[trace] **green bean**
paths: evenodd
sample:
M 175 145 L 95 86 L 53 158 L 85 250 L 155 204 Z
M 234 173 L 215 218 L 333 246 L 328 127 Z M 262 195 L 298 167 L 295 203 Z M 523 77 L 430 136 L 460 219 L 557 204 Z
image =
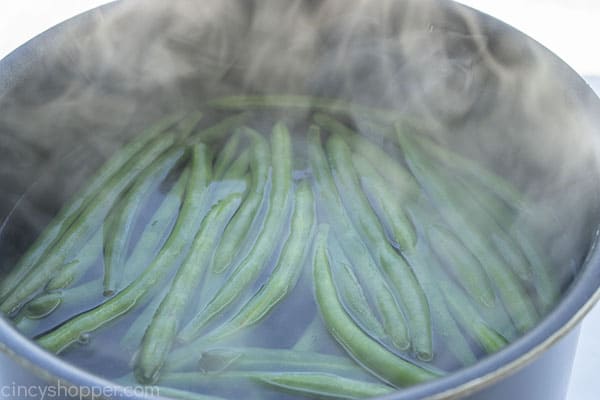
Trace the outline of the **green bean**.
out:
M 402 305 L 405 309 L 414 350 L 419 358 L 425 361 L 431 360 L 433 356 L 430 312 L 425 295 L 411 268 L 387 241 L 384 232 L 361 189 L 358 177 L 352 164 L 350 149 L 337 131 L 328 140 L 327 147 L 339 192 L 343 203 L 355 225 L 365 238 L 374 256 L 379 262 L 396 288 Z
M 314 279 L 316 299 L 321 314 L 330 332 L 340 344 L 363 366 L 385 381 L 393 385 L 400 386 L 410 385 L 430 380 L 440 376 L 435 372 L 426 370 L 395 355 L 364 333 L 347 314 L 337 296 L 337 292 L 332 276 L 327 248 L 327 238 L 328 232 L 326 228 L 321 227 L 317 235 L 314 256 Z
M 374 209 L 378 212 L 381 222 L 391 234 L 394 243 L 398 245 L 400 249 L 406 251 L 412 249 L 416 245 L 417 237 L 415 228 L 412 225 L 401 205 L 402 200 L 383 178 L 375 169 L 367 159 L 357 153 L 352 156 L 353 162 L 360 177 L 360 181 L 365 192 L 371 200 L 374 205 Z
M 426 230 L 428 239 L 433 250 L 437 256 L 450 270 L 454 276 L 471 296 L 476 301 L 486 307 L 492 307 L 497 299 L 492 286 L 478 259 L 474 257 L 464 245 L 447 229 L 439 225 L 433 225 Z
M 212 374 L 206 375 L 198 372 L 176 373 L 168 374 L 161 380 L 161 384 L 178 385 L 204 385 L 216 382 L 230 382 L 234 380 L 250 380 L 301 394 L 324 396 L 328 398 L 351 399 L 376 396 L 392 392 L 393 388 L 382 384 L 355 380 L 328 373 L 302 372 L 264 372 L 245 371 L 241 372 L 223 372 L 219 374 Z
M 152 289 L 163 280 L 175 262 L 186 250 L 189 246 L 189 240 L 197 231 L 198 221 L 202 218 L 204 211 L 203 205 L 208 194 L 208 185 L 210 173 L 210 164 L 205 145 L 199 144 L 194 146 L 193 150 L 191 171 L 181 211 L 177 219 L 175 226 L 157 256 L 139 278 L 119 293 L 101 305 L 66 322 L 56 329 L 38 339 L 38 344 L 50 351 L 58 353 L 76 341 L 81 334 L 91 332 L 116 319 L 125 314 L 140 303 Z
M 251 114 L 246 112 L 243 112 L 238 114 L 226 117 L 216 124 L 205 129 L 202 129 L 194 135 L 188 138 L 186 143 L 189 145 L 193 145 L 199 143 L 209 143 L 222 138 L 226 134 L 232 130 L 238 128 L 248 119 Z
M 386 337 L 385 330 L 379 321 L 370 309 L 370 306 L 358 279 L 352 270 L 350 263 L 344 255 L 340 245 L 334 237 L 330 237 L 330 255 L 333 257 L 334 263 L 340 265 L 334 273 L 340 299 L 351 316 L 368 334 L 375 338 L 380 340 Z
M 136 279 L 151 262 L 160 250 L 172 229 L 180 210 L 188 181 L 189 181 L 190 169 L 186 167 L 178 178 L 176 182 L 165 196 L 157 210 L 153 214 L 144 228 L 140 237 L 127 260 L 127 266 L 123 274 L 123 285 L 127 286 Z
M 494 193 L 504 200 L 509 205 L 517 209 L 528 206 L 524 195 L 511 183 L 504 178 L 487 170 L 476 162 L 447 149 L 421 134 L 416 134 L 413 138 L 437 159 L 450 168 L 458 171 L 469 176 L 488 188 Z
M 98 259 L 102 251 L 102 229 L 99 229 L 92 239 L 82 248 L 72 261 L 65 265 L 61 269 L 48 283 L 45 288 L 46 291 L 53 291 L 66 288 L 79 281 L 84 274 L 91 268 Z
M 179 336 L 182 341 L 187 342 L 194 339 L 203 327 L 232 302 L 240 296 L 250 283 L 254 280 L 264 267 L 265 263 L 272 253 L 283 229 L 285 216 L 289 208 L 290 190 L 292 179 L 292 151 L 290 133 L 282 123 L 278 123 L 273 129 L 272 140 L 272 188 L 269 206 L 262 231 L 258 235 L 253 247 L 243 260 L 237 266 L 219 292 L 213 297 L 202 311 L 194 317 L 182 331 Z
M 157 310 L 170 289 L 171 281 L 168 281 L 164 289 L 156 296 L 152 300 L 135 319 L 131 323 L 125 334 L 120 341 L 121 348 L 128 351 L 137 351 L 144 337 L 145 332 L 150 325 Z
M 238 178 L 245 175 L 248 168 L 250 164 L 251 153 L 250 149 L 246 148 L 239 155 L 232 163 L 223 175 L 223 180 L 234 179 Z
M 396 347 L 400 349 L 406 349 L 411 345 L 403 315 L 386 281 L 373 260 L 367 247 L 353 225 L 345 210 L 337 191 L 325 154 L 321 145 L 320 132 L 319 127 L 311 126 L 308 133 L 309 157 L 315 185 L 315 192 L 319 197 L 317 203 L 325 209 L 344 252 L 352 262 L 362 282 L 373 297 L 377 313 L 381 316 L 385 330 Z
M 98 229 L 123 190 L 127 188 L 136 177 L 152 163 L 166 149 L 172 145 L 175 138 L 170 134 L 162 137 L 150 144 L 139 158 L 133 158 L 123 166 L 122 170 L 109 179 L 104 186 L 88 203 L 77 219 L 56 242 L 49 253 L 31 270 L 15 288 L 11 294 L 0 306 L 0 311 L 9 314 L 21 307 L 37 290 L 44 286 L 53 275 L 64 263 L 67 256 L 83 246 Z
M 219 109 L 234 110 L 238 110 L 280 108 L 294 108 L 311 110 L 312 109 L 337 113 L 341 113 L 370 118 L 375 118 L 390 122 L 396 120 L 398 115 L 396 111 L 390 110 L 379 110 L 355 104 L 339 99 L 293 95 L 277 95 L 249 96 L 243 95 L 241 96 L 230 96 L 212 100 L 206 103 L 207 106 Z
M 330 374 L 308 373 L 304 372 L 302 373 L 281 373 L 260 379 L 265 383 L 291 391 L 303 394 L 309 394 L 344 399 L 359 399 L 380 396 L 391 393 L 394 389 L 386 385 L 375 383 L 354 380 Z
M 87 302 L 95 298 L 100 299 L 102 295 L 101 281 L 97 280 L 93 280 L 77 286 L 55 291 L 44 293 L 27 303 L 22 310 L 23 315 L 30 319 L 41 319 L 47 316 L 56 310 L 60 306 L 64 304 L 76 305 L 79 307 L 85 307 Z
M 424 155 L 408 135 L 404 133 L 402 127 L 398 124 L 397 129 L 399 142 L 401 145 L 411 170 L 425 189 L 445 220 L 478 259 L 488 275 L 495 284 L 499 294 L 519 332 L 525 332 L 535 325 L 537 318 L 537 313 L 527 294 L 515 275 L 496 252 L 482 236 L 471 224 L 468 216 L 461 212 L 464 205 L 456 199 L 449 182 L 439 177 L 427 161 Z
M 305 180 L 297 186 L 294 209 L 292 217 L 290 232 L 279 258 L 276 266 L 267 281 L 256 295 L 247 302 L 233 318 L 207 335 L 215 340 L 219 340 L 257 323 L 262 319 L 294 289 L 301 275 L 303 263 L 310 241 L 315 219 L 314 201 L 310 185 Z
M 483 348 L 488 353 L 493 353 L 498 351 L 507 345 L 508 341 L 484 322 L 473 305 L 465 297 L 463 293 L 445 277 L 442 277 L 440 283 L 441 289 L 448 305 L 455 317 L 463 327 L 465 331 L 471 335 Z
M 414 177 L 407 171 L 406 167 L 387 153 L 380 147 L 376 145 L 366 138 L 360 135 L 335 119 L 325 114 L 316 114 L 314 118 L 316 123 L 326 129 L 332 132 L 338 132 L 351 147 L 354 152 L 364 157 L 377 171 L 382 176 L 394 187 L 397 192 L 401 194 L 401 200 L 411 199 L 415 194 L 420 193 L 420 189 Z
M 136 378 L 143 383 L 155 383 L 158 378 L 160 371 L 175 338 L 188 301 L 199 284 L 206 267 L 210 260 L 214 247 L 224 228 L 241 203 L 241 197 L 240 193 L 234 193 L 217 203 L 205 217 L 199 230 L 194 239 L 191 250 L 182 266 L 178 270 L 167 294 L 159 307 L 145 333 L 134 371 Z
M 242 136 L 241 132 L 238 128 L 234 134 L 230 136 L 221 149 L 215 160 L 214 165 L 214 180 L 220 180 L 233 162 L 236 158 L 237 153 L 242 140 Z
M 222 273 L 230 266 L 234 258 L 238 253 L 240 247 L 251 225 L 257 214 L 264 195 L 269 173 L 269 165 L 268 161 L 271 157 L 268 144 L 264 137 L 258 132 L 246 128 L 244 132 L 250 136 L 252 141 L 251 156 L 252 185 L 247 196 L 242 205 L 226 229 L 214 257 L 212 269 L 213 273 Z
M 536 235 L 528 228 L 525 218 L 531 213 L 529 206 L 521 207 L 516 213 L 502 200 L 484 187 L 476 187 L 475 182 L 464 183 L 479 203 L 496 221 L 508 236 L 509 242 L 506 237 L 495 243 L 497 249 L 511 266 L 528 266 L 529 270 L 523 271 L 515 270 L 521 278 L 526 280 L 533 284 L 542 313 L 548 312 L 560 296 L 560 289 L 556 279 L 552 279 L 552 274 L 549 268 L 551 264 L 535 239 Z M 525 257 L 528 262 L 523 262 L 521 256 Z
M 109 217 L 110 223 L 105 224 L 104 237 L 104 296 L 110 296 L 120 289 L 127 256 L 134 227 L 140 211 L 158 185 L 162 182 L 181 159 L 185 152 L 182 147 L 175 147 L 163 155 L 138 176 L 132 186 L 123 197 L 116 207 L 114 219 Z
M 370 378 L 370 374 L 352 360 L 344 357 L 315 352 L 283 349 L 243 347 L 219 347 L 205 349 L 201 353 L 198 365 L 199 370 L 207 374 L 213 374 L 228 370 L 270 371 L 295 372 L 299 371 L 312 372 L 326 372 L 366 379 Z
M 88 182 L 60 211 L 57 216 L 53 219 L 12 269 L 10 273 L 0 281 L 0 302 L 4 301 L 8 295 L 40 261 L 42 257 L 66 231 L 75 220 L 81 212 L 83 206 L 90 202 L 112 177 L 116 173 L 133 158 L 140 157 L 141 151 L 167 129 L 181 119 L 182 114 L 173 114 L 161 120 L 145 131 L 111 157 L 95 174 Z

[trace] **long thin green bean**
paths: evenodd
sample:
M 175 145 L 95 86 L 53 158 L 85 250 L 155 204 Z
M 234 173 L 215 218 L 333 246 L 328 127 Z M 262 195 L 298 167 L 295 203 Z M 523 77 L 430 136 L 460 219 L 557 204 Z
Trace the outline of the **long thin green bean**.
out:
M 105 296 L 111 296 L 121 288 L 123 274 L 126 266 L 127 252 L 129 248 L 133 231 L 139 212 L 155 189 L 166 177 L 181 159 L 185 153 L 184 149 L 180 147 L 175 147 L 163 155 L 138 176 L 132 186 L 119 202 L 116 208 L 114 218 L 109 216 L 110 223 L 104 225 L 104 292 Z
M 207 335 L 215 340 L 219 340 L 257 323 L 262 319 L 294 289 L 300 277 L 304 260 L 311 240 L 311 234 L 314 228 L 315 218 L 315 206 L 311 188 L 308 182 L 304 181 L 296 188 L 295 203 L 291 223 L 290 233 L 279 257 L 277 265 L 266 282 L 255 296 L 249 300 L 233 318 Z
M 173 144 L 175 137 L 170 134 L 162 137 L 150 144 L 139 158 L 133 158 L 123 166 L 120 172 L 111 177 L 102 188 L 88 203 L 77 219 L 54 244 L 51 250 L 23 279 L 15 288 L 8 298 L 0 305 L 0 311 L 9 314 L 20 308 L 36 291 L 44 286 L 53 275 L 64 263 L 67 256 L 83 246 L 99 228 L 122 192 L 134 181 L 139 174 L 155 161 L 158 156 Z
M 340 299 L 351 316 L 369 335 L 379 340 L 385 339 L 386 335 L 384 328 L 370 309 L 368 300 L 358 279 L 351 268 L 351 264 L 344 255 L 340 245 L 334 237 L 330 235 L 330 255 L 334 261 L 334 265 L 337 264 L 338 268 L 334 268 L 334 275 Z
M 160 384 L 173 386 L 184 385 L 193 385 L 200 386 L 218 382 L 245 381 L 249 380 L 265 384 L 288 391 L 292 391 L 299 394 L 318 396 L 334 399 L 355 399 L 378 396 L 390 393 L 395 389 L 383 384 L 350 379 L 330 373 L 300 372 L 274 372 L 252 371 L 242 371 L 230 372 L 226 371 L 219 374 L 210 374 L 206 375 L 198 372 L 173 373 L 165 375 Z
M 344 252 L 352 263 L 362 283 L 374 299 L 375 308 L 374 312 L 381 316 L 385 330 L 396 347 L 400 349 L 407 349 L 410 345 L 410 339 L 404 317 L 400 308 L 386 281 L 370 255 L 369 250 L 356 230 L 352 222 L 348 216 L 338 195 L 321 142 L 320 131 L 317 126 L 311 126 L 308 133 L 309 158 L 315 185 L 315 193 L 318 197 L 317 203 L 324 208 Z
M 245 121 L 249 118 L 251 114 L 247 112 L 244 112 L 226 117 L 216 124 L 204 129 L 200 129 L 197 133 L 186 139 L 186 145 L 193 145 L 199 143 L 203 143 L 207 144 L 220 139 L 230 131 L 243 125 Z
M 145 333 L 137 359 L 134 371 L 136 378 L 142 383 L 156 383 L 161 369 L 174 341 L 189 299 L 199 284 L 205 270 L 210 261 L 215 246 L 225 226 L 239 206 L 242 196 L 238 193 L 234 193 L 217 203 L 206 216 L 203 221 L 200 229 L 196 235 L 191 250 L 182 266 L 178 270 L 167 294 L 159 307 Z
M 338 132 L 347 142 L 355 153 L 359 154 L 369 161 L 379 174 L 385 178 L 395 189 L 401 195 L 400 199 L 404 201 L 412 198 L 420 193 L 420 189 L 417 182 L 404 165 L 390 155 L 380 147 L 370 141 L 370 140 L 344 125 L 331 116 L 324 114 L 316 114 L 314 118 L 315 122 L 320 126 L 332 132 Z
M 351 152 L 340 133 L 336 131 L 328 140 L 327 147 L 340 196 L 354 224 L 364 237 L 374 256 L 378 260 L 397 290 L 401 303 L 405 310 L 410 334 L 414 349 L 418 357 L 426 362 L 433 358 L 431 322 L 430 312 L 427 300 L 422 289 L 411 268 L 387 241 L 383 230 L 367 199 L 361 189 L 359 179 L 352 163 Z
M 53 291 L 66 288 L 79 281 L 84 274 L 91 268 L 101 255 L 102 251 L 102 229 L 99 229 L 92 239 L 82 248 L 71 262 L 63 267 L 61 269 L 48 283 L 45 288 L 46 291 Z
M 249 167 L 251 159 L 251 151 L 248 147 L 241 152 L 238 156 L 231 164 L 228 169 L 224 172 L 223 176 L 223 180 L 234 179 L 239 179 L 239 177 L 245 175 Z
M 237 153 L 243 138 L 241 131 L 238 128 L 233 135 L 231 135 L 220 150 L 214 162 L 214 176 L 215 180 L 220 180 L 233 162 L 236 158 Z
M 181 332 L 179 336 L 182 341 L 188 342 L 196 338 L 203 327 L 232 302 L 240 296 L 250 283 L 254 280 L 264 267 L 265 262 L 272 253 L 285 224 L 285 216 L 289 208 L 292 177 L 292 149 L 290 133 L 284 124 L 278 122 L 273 129 L 272 140 L 272 189 L 269 206 L 262 231 L 258 235 L 257 239 L 249 253 L 235 269 L 221 289 L 209 302 L 203 310 L 193 318 Z
M 242 205 L 226 229 L 214 257 L 212 269 L 213 273 L 222 273 L 231 265 L 232 261 L 238 253 L 240 247 L 257 213 L 264 196 L 265 188 L 269 173 L 269 164 L 268 160 L 272 157 L 269 151 L 269 145 L 263 135 L 253 130 L 246 128 L 243 132 L 251 137 L 252 142 L 251 153 L 251 161 L 252 183 L 247 196 Z
M 496 300 L 496 295 L 487 275 L 480 263 L 459 240 L 454 234 L 447 229 L 439 225 L 433 225 L 426 231 L 432 249 L 436 254 L 440 261 L 444 263 L 473 299 L 486 307 L 492 307 Z
M 321 227 L 317 236 L 314 257 L 314 265 L 313 269 L 316 299 L 320 312 L 330 332 L 343 347 L 348 352 L 362 365 L 385 381 L 396 386 L 410 385 L 427 381 L 439 377 L 438 373 L 426 370 L 395 355 L 365 334 L 347 314 L 338 298 L 332 275 L 327 247 L 327 238 L 328 232 L 327 228 Z
M 416 244 L 417 238 L 416 231 L 406 214 L 401 205 L 402 200 L 396 195 L 396 191 L 392 190 L 384 179 L 364 157 L 355 153 L 352 157 L 353 162 L 360 177 L 360 181 L 363 188 L 378 215 L 381 222 L 390 234 L 394 243 L 398 245 L 401 250 L 407 251 L 413 248 Z
M 0 302 L 4 301 L 8 295 L 38 263 L 42 257 L 66 231 L 81 212 L 83 206 L 87 204 L 124 165 L 134 157 L 139 157 L 139 153 L 143 149 L 159 135 L 172 126 L 184 116 L 181 114 L 173 114 L 154 124 L 111 157 L 95 174 L 88 182 L 85 187 L 76 194 L 61 210 L 58 214 L 48 225 L 17 263 L 11 270 L 10 274 L 4 276 L 0 282 Z
M 210 162 L 205 145 L 199 144 L 193 147 L 191 171 L 183 205 L 175 226 L 157 256 L 140 277 L 126 288 L 100 306 L 76 317 L 63 324 L 58 328 L 38 339 L 38 344 L 50 351 L 58 353 L 76 341 L 84 333 L 92 332 L 125 314 L 140 303 L 151 290 L 164 279 L 176 260 L 184 253 L 189 246 L 189 238 L 194 236 L 204 212 L 203 204 L 208 195 L 207 189 L 211 170 Z
M 495 283 L 499 294 L 519 332 L 524 332 L 533 327 L 538 318 L 535 308 L 518 279 L 497 253 L 471 224 L 467 216 L 462 213 L 461 204 L 458 204 L 451 188 L 446 180 L 439 178 L 431 167 L 418 147 L 404 131 L 402 125 L 397 125 L 398 139 L 411 170 L 429 195 L 445 220 L 479 260 L 490 278 Z
M 182 204 L 190 174 L 190 168 L 185 168 L 178 178 L 176 182 L 166 195 L 158 208 L 146 224 L 140 237 L 127 260 L 127 265 L 123 274 L 123 284 L 125 288 L 134 281 L 154 259 L 167 239 L 174 226 Z

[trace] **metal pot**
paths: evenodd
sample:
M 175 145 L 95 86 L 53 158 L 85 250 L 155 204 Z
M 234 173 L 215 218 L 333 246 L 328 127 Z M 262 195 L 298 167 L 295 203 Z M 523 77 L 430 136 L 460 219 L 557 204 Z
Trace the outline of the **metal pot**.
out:
M 576 149 L 594 148 L 600 135 L 600 102 L 580 77 L 554 55 L 516 30 L 488 16 L 447 1 L 393 1 L 357 2 L 356 9 L 348 10 L 342 2 L 306 0 L 282 7 L 275 1 L 226 1 L 219 11 L 222 22 L 208 11 L 185 0 L 164 4 L 131 0 L 115 3 L 87 12 L 38 36 L 0 62 L 0 98 L 2 142 L 0 215 L 6 215 L 25 192 L 29 214 L 16 210 L 2 234 L 15 239 L 0 249 L 6 269 L 54 212 L 103 159 L 126 140 L 129 128 L 139 126 L 147 115 L 178 107 L 193 107 L 202 102 L 197 93 L 209 98 L 230 92 L 288 92 L 339 97 L 376 106 L 401 107 L 397 94 L 408 88 L 377 77 L 384 73 L 402 80 L 402 73 L 414 74 L 422 70 L 442 76 L 410 103 L 416 107 L 427 102 L 434 122 L 455 126 L 474 110 L 485 108 L 505 86 L 473 69 L 459 87 L 445 91 L 451 97 L 457 89 L 466 103 L 431 101 L 449 79 L 461 79 L 453 63 L 462 52 L 481 55 L 481 50 L 492 54 L 490 70 L 499 69 L 522 79 L 539 75 L 541 65 L 548 83 L 547 93 L 560 100 L 552 105 L 568 115 L 575 113 L 585 131 L 572 136 Z M 575 233 L 564 246 L 577 254 L 577 271 L 565 284 L 563 299 L 537 327 L 504 349 L 470 367 L 429 383 L 412 387 L 381 399 L 399 400 L 444 399 L 503 400 L 507 398 L 551 400 L 564 400 L 581 320 L 600 297 L 600 253 L 595 245 L 600 214 L 597 205 L 600 182 L 595 154 L 577 160 L 579 154 L 568 154 L 578 168 L 567 170 L 579 179 L 574 187 L 585 191 L 577 210 L 568 216 Z M 4 321 L 0 319 L 0 350 L 5 354 L 0 360 L 0 385 L 58 382 L 112 397 L 142 398 L 43 351 Z M 387 29 L 394 34 L 444 38 L 442 48 L 434 41 L 402 43 L 420 48 L 414 55 L 429 54 L 432 58 L 418 59 L 416 63 L 396 62 L 391 50 L 382 62 L 380 48 L 397 39 Z M 266 58 L 284 49 L 285 40 L 270 42 L 267 38 L 279 35 L 289 39 L 305 31 L 312 34 L 303 38 L 316 44 L 303 59 L 302 41 L 294 42 L 282 59 Z M 513 154 L 513 136 L 492 130 L 480 140 L 503 150 L 499 154 Z M 496 155 L 487 162 L 504 169 L 515 160 Z M 545 204 L 565 208 L 565 196 L 559 196 Z M 258 63 L 250 63 L 257 48 L 264 51 Z M 263 33 L 257 33 L 251 21 L 263 23 Z M 71 148 L 80 156 L 76 160 L 65 148 Z M 440 51 L 447 53 L 441 64 L 437 58 Z M 518 167 L 527 170 L 533 167 L 526 161 Z M 169 43 L 169 53 L 156 43 Z M 512 178 L 520 182 L 519 168 Z M 454 140 L 467 143 L 458 133 Z M 471 64 L 482 60 L 466 57 Z M 207 24 L 211 29 L 192 29 Z M 196 12 L 190 16 L 176 10 Z M 154 62 L 161 63 L 161 68 L 152 68 Z M 28 218 L 34 211 L 40 218 Z M 59 97 L 63 103 L 50 102 Z

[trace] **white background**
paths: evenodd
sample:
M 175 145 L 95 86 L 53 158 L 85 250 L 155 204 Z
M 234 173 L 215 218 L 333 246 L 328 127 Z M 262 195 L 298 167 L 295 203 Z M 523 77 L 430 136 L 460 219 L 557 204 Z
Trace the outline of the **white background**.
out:
M 581 74 L 587 77 L 600 76 L 600 49 L 597 44 L 600 37 L 600 1 L 596 0 L 462 0 L 461 2 L 497 17 L 525 32 L 555 52 Z M 0 0 L 0 59 L 21 44 L 50 27 L 70 17 L 107 2 L 106 0 Z M 600 307 L 596 307 L 584 322 L 574 368 L 568 400 L 597 400 L 600 392 L 600 340 Z

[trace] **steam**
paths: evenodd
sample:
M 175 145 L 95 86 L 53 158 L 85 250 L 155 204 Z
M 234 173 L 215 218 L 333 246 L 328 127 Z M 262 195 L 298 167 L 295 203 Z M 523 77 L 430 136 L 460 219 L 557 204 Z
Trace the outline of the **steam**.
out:
M 342 99 L 369 106 L 397 110 L 399 114 L 418 121 L 436 141 L 480 162 L 515 183 L 531 200 L 532 208 L 522 216 L 536 224 L 539 234 L 550 233 L 554 258 L 564 265 L 585 255 L 595 225 L 589 217 L 598 199 L 598 173 L 595 159 L 597 122 L 590 117 L 582 83 L 573 78 L 573 73 L 548 55 L 538 44 L 479 14 L 445 1 L 393 0 L 254 0 L 152 1 L 128 0 L 86 17 L 84 23 L 66 25 L 29 68 L 28 77 L 0 96 L 0 217 L 9 218 L 0 236 L 1 267 L 8 268 L 65 201 L 108 156 L 150 122 L 170 111 L 195 109 L 210 99 L 225 95 L 252 94 L 303 94 Z M 352 117 L 358 126 L 362 117 Z

